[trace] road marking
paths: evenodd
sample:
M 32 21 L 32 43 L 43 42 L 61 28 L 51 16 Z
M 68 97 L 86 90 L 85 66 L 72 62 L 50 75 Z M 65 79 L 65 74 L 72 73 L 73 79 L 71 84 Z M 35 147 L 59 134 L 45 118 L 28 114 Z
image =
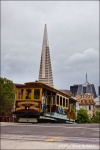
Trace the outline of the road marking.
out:
M 44 141 L 48 142 L 53 142 L 61 138 L 60 136 L 55 136 L 50 138 L 49 138 Z

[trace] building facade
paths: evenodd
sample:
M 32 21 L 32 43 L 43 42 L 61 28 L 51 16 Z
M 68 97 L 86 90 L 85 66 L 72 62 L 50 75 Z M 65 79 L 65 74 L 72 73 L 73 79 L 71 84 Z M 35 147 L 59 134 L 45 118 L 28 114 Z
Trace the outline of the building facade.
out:
M 90 84 L 87 79 L 87 72 L 86 74 L 86 79 L 85 83 L 81 84 L 75 84 L 77 85 L 70 86 L 70 91 L 72 92 L 72 96 L 76 97 L 77 99 L 78 104 L 79 102 L 79 108 L 84 108 L 88 113 L 91 118 L 95 110 L 95 104 L 94 99 L 97 97 L 95 88 L 94 84 Z
M 79 104 L 80 109 L 81 108 L 84 108 L 86 110 L 90 117 L 92 117 L 94 112 L 95 108 L 94 95 L 90 93 L 87 93 L 83 94 L 77 94 L 76 97 Z
M 53 87 L 53 80 L 52 69 L 51 64 L 50 53 L 48 41 L 47 28 L 46 24 L 45 23 L 44 32 L 43 41 L 42 48 L 41 59 L 40 64 L 39 77 L 38 81 L 46 84 L 52 87 Z
M 100 113 L 100 96 L 99 96 L 94 99 L 95 105 L 95 111 L 99 111 Z

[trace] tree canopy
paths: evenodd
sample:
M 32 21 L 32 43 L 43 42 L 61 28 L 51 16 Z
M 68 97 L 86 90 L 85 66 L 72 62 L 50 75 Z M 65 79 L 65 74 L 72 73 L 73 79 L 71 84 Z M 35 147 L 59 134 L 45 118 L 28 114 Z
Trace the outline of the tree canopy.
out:
M 5 116 L 6 115 L 10 115 L 11 113 L 11 109 L 13 108 L 14 102 L 15 93 L 14 89 L 14 85 L 12 81 L 6 78 L 0 78 L 0 115 Z
M 90 123 L 89 115 L 88 114 L 86 110 L 82 108 L 81 107 L 79 111 L 78 109 L 77 116 L 77 123 Z

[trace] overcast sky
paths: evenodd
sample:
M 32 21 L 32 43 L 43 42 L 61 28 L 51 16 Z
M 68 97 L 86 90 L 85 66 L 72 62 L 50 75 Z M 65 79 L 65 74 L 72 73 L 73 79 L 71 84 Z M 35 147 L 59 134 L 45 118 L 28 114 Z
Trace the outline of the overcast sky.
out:
M 54 87 L 58 89 L 70 89 L 70 86 L 76 84 L 83 84 L 86 79 L 86 71 L 88 76 L 88 82 L 95 85 L 96 91 L 97 91 L 99 84 L 99 1 L 38 1 L 1 1 L 1 76 L 7 78 L 11 80 L 15 83 L 25 83 L 25 82 L 38 80 L 39 72 L 42 47 L 44 28 L 45 22 L 47 25 L 48 36 L 53 76 Z

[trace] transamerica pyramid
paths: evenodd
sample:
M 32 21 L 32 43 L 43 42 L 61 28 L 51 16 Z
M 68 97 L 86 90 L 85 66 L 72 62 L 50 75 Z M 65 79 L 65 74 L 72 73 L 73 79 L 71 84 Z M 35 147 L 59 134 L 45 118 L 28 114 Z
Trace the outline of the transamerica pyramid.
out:
M 48 41 L 47 28 L 46 24 L 45 23 L 44 32 L 43 40 L 42 49 L 41 58 L 40 65 L 39 76 L 39 80 L 38 81 L 46 84 L 52 87 L 53 87 L 53 81 L 52 70 L 51 63 L 50 54 Z

